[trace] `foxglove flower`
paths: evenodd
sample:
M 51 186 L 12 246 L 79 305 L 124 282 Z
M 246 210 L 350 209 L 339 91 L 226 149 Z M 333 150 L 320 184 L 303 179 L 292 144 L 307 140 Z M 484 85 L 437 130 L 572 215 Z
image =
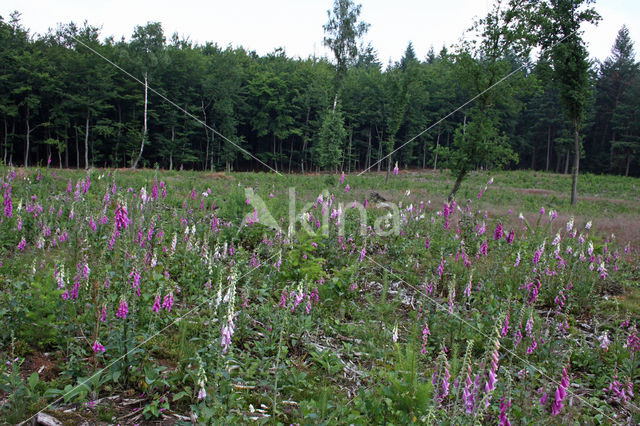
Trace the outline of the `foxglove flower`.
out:
M 96 340 L 95 340 L 92 348 L 94 352 L 95 353 L 97 354 L 101 352 L 105 352 L 105 349 L 103 345 L 101 344 Z
M 429 327 L 427 323 L 425 321 L 425 325 L 422 332 L 422 342 L 423 340 L 421 352 L 422 354 L 426 354 L 426 349 L 428 341 L 428 336 L 430 336 L 431 335 Z
M 122 298 L 119 305 L 116 313 L 116 317 L 118 317 L 122 319 L 126 319 L 128 312 L 128 307 L 126 299 Z
M 465 385 L 463 391 L 463 402 L 465 409 L 466 414 L 472 414 L 474 410 L 475 404 L 475 400 L 474 393 L 472 387 L 473 384 L 471 380 L 471 366 L 469 365 L 467 369 L 467 374 L 465 380 Z
M 126 229 L 130 223 L 130 219 L 128 217 L 128 213 L 126 204 L 119 203 L 115 211 L 115 218 L 116 228 L 118 231 L 122 229 Z
M 563 376 L 559 385 L 555 392 L 554 400 L 552 404 L 552 415 L 555 416 L 559 415 L 563 407 L 563 402 L 567 394 L 566 390 L 569 386 L 570 382 L 567 367 L 565 367 L 563 371 Z
M 161 298 L 159 294 L 156 294 L 152 308 L 152 310 L 154 313 L 158 313 L 161 309 Z
M 604 334 L 598 337 L 598 341 L 600 342 L 600 348 L 602 348 L 605 352 L 608 351 L 608 348 L 611 342 L 610 341 L 608 337 L 608 333 L 606 331 Z
M 171 311 L 173 304 L 173 293 L 171 292 L 166 295 L 165 296 L 163 300 L 162 307 L 166 309 L 167 311 Z
M 509 329 L 509 325 L 510 313 L 508 312 L 505 318 L 505 320 L 503 326 L 501 330 L 501 336 L 504 337 L 508 334 Z
M 499 240 L 502 238 L 503 234 L 503 227 L 501 222 L 498 222 L 498 223 L 496 226 L 494 233 L 494 240 Z
M 500 341 L 496 337 L 495 342 L 495 346 L 494 350 L 491 355 L 491 363 L 490 368 L 488 374 L 488 378 L 485 384 L 485 393 L 488 395 L 495 389 L 497 381 L 497 374 L 499 358 Z M 488 407 L 490 403 L 490 397 L 486 397 L 486 406 Z
M 505 401 L 505 397 L 503 396 L 500 403 L 499 424 L 501 426 L 510 426 L 510 423 L 507 417 L 506 413 L 507 409 L 511 406 L 511 401 Z

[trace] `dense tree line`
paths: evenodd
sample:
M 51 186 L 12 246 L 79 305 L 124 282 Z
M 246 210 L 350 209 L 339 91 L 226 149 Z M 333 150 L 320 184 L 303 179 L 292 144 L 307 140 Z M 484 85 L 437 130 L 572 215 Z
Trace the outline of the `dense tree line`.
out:
M 603 63 L 592 62 L 586 89 L 586 113 L 581 121 L 571 121 L 562 109 L 561 90 L 554 82 L 554 63 L 544 56 L 534 61 L 516 53 L 517 49 L 492 34 L 490 14 L 480 26 L 484 40 L 481 46 L 460 46 L 417 54 L 410 42 L 400 62 L 382 65 L 372 46 L 339 45 L 329 31 L 327 39 L 336 55 L 335 63 L 326 58 L 290 58 L 279 48 L 263 57 L 239 47 L 221 47 L 213 43 L 198 45 L 174 35 L 167 39 L 159 22 L 136 27 L 129 41 L 101 38 L 99 29 L 86 23 L 62 25 L 44 35 L 32 34 L 22 26 L 18 12 L 6 19 L 0 18 L 0 101 L 1 153 L 3 164 L 73 167 L 131 167 L 139 160 L 138 166 L 214 170 L 266 169 L 246 152 L 279 171 L 390 169 L 397 162 L 401 168 L 439 168 L 439 155 L 456 162 L 456 141 L 474 133 L 505 149 L 489 151 L 464 165 L 464 170 L 501 165 L 569 173 L 577 125 L 582 149 L 582 171 L 640 175 L 640 69 L 627 28 L 621 28 L 610 55 Z M 415 136 L 514 69 L 519 71 L 507 83 L 475 100 L 423 134 Z M 338 35 L 336 21 L 324 27 Z M 359 24 L 354 30 L 364 33 L 367 27 Z

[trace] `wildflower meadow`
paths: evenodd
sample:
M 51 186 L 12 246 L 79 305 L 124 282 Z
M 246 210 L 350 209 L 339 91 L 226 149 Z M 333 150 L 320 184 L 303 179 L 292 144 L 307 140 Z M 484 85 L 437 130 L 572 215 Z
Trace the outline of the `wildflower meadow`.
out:
M 567 176 L 526 172 L 473 173 L 452 202 L 445 201 L 447 175 L 399 172 L 397 166 L 386 183 L 384 175 L 327 174 L 279 176 L 275 174 L 108 170 L 1 169 L 3 206 L 0 225 L 0 418 L 9 423 L 19 423 L 49 415 L 66 424 L 129 424 L 159 421 L 163 424 L 567 424 L 633 424 L 639 420 L 640 346 L 638 240 L 631 227 L 638 225 L 638 180 L 587 175 L 581 180 L 583 198 L 574 207 L 554 190 L 570 183 Z M 521 191 L 540 184 L 549 192 Z M 597 189 L 604 199 L 589 198 L 589 191 Z

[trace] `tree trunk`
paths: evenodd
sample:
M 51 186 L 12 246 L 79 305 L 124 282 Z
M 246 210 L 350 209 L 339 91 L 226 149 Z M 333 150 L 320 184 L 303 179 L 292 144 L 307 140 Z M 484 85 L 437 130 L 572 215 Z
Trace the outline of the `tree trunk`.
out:
M 569 170 L 570 153 L 570 149 L 568 147 L 567 150 L 565 158 L 565 163 L 564 174 L 568 174 Z
M 213 148 L 215 145 L 215 134 L 213 131 L 211 135 L 212 139 L 212 149 L 210 165 L 210 170 L 213 174 L 214 170 L 214 161 Z
M 117 108 L 118 114 L 118 128 L 116 138 L 115 151 L 114 158 L 115 162 L 115 166 L 118 167 L 119 166 L 119 162 L 118 155 L 121 138 L 122 120 L 121 107 L 119 103 Z
M 304 162 L 307 145 L 307 137 L 303 138 L 303 143 L 301 155 L 301 173 L 304 174 L 305 172 L 304 166 Z
M 631 153 L 627 153 L 626 160 L 625 177 L 628 177 L 630 168 L 631 157 Z
M 387 161 L 387 169 L 385 175 L 385 184 L 387 184 L 389 179 L 390 171 L 391 160 L 390 157 Z
M 276 137 L 274 132 L 272 138 L 273 152 L 274 168 L 276 169 L 276 173 L 278 169 L 277 159 L 276 144 Z
M 170 161 L 170 170 L 173 170 L 173 153 L 175 137 L 175 126 L 174 124 L 171 128 L 171 150 L 169 159 Z
M 288 169 L 288 173 L 291 174 L 292 163 L 293 145 L 293 138 L 291 138 L 290 145 L 290 151 Z
M 30 143 L 30 135 L 31 131 L 30 129 L 29 110 L 27 106 L 26 123 L 26 133 L 25 150 L 25 154 L 24 167 L 27 168 L 28 166 L 29 155 Z
M 371 164 L 372 144 L 372 133 L 371 126 L 369 126 L 368 139 L 368 143 L 366 156 L 365 163 L 365 170 L 369 169 Z
M 437 171 L 438 150 L 439 146 L 439 142 L 441 133 L 439 129 L 439 131 L 437 136 L 436 147 L 434 162 L 434 171 Z
M 88 110 L 87 112 L 85 128 L 85 170 L 89 170 L 89 158 L 88 156 L 89 148 L 88 144 L 89 136 L 90 112 Z
M 3 119 L 4 123 L 4 144 L 3 161 L 3 165 L 5 165 L 6 167 L 7 161 L 8 141 L 8 125 L 6 117 Z
M 201 107 L 203 115 L 204 128 L 205 132 L 206 140 L 206 145 L 205 158 L 203 164 L 203 170 L 206 170 L 208 161 L 209 159 L 209 147 L 210 143 L 209 132 L 207 125 L 207 119 L 206 110 L 203 99 L 201 97 Z
M 460 187 L 463 179 L 465 175 L 465 173 L 460 173 L 457 177 L 451 192 L 448 197 L 448 202 L 451 202 L 454 198 Z
M 144 105 L 143 128 L 143 132 L 141 144 L 139 153 L 133 164 L 132 168 L 135 169 L 137 168 L 143 153 L 145 141 L 147 134 L 147 117 L 148 95 L 148 83 L 147 74 L 145 71 L 144 80 L 145 84 L 144 101 Z
M 389 183 L 388 182 L 391 171 L 391 168 L 392 158 L 390 154 L 387 160 L 387 169 L 385 179 L 385 184 Z M 393 143 L 390 143 L 390 146 L 393 146 Z
M 378 146 L 378 156 L 377 171 L 379 174 L 381 170 L 382 156 L 382 138 L 380 134 L 378 134 L 379 145 Z
M 546 162 L 546 166 L 545 171 L 547 172 L 549 171 L 550 159 L 550 155 L 551 135 L 551 128 L 549 125 L 548 127 L 547 143 Z
M 532 148 L 532 153 L 531 170 L 534 171 L 535 171 L 536 159 L 536 148 L 535 143 L 534 141 Z
M 575 152 L 574 161 L 574 165 L 572 181 L 571 205 L 575 205 L 577 198 L 577 189 L 579 169 L 580 153 L 579 123 L 578 120 L 574 120 L 574 146 Z

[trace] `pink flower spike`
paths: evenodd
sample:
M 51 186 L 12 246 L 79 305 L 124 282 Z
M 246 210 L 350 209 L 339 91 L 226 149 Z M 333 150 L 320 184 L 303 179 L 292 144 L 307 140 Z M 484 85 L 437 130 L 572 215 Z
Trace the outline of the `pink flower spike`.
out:
M 97 354 L 101 352 L 105 352 L 105 349 L 103 345 L 101 344 L 96 340 L 94 343 L 92 348 L 94 352 L 95 353 Z

